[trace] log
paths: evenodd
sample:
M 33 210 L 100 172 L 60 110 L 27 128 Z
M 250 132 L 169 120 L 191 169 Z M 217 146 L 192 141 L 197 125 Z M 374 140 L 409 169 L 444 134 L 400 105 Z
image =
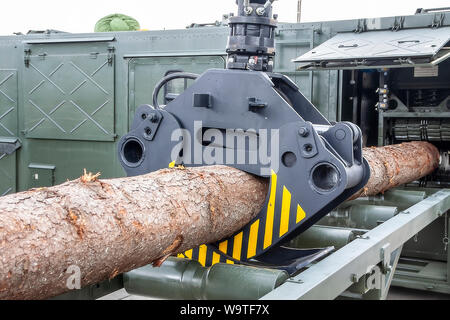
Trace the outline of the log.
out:
M 431 174 L 439 167 L 440 157 L 439 150 L 433 145 L 427 142 L 410 142 L 397 145 L 393 145 L 381 147 L 364 148 L 363 152 L 364 158 L 368 161 L 371 171 L 371 176 L 365 187 L 353 196 L 350 201 L 360 197 L 374 196 L 385 192 L 391 189 L 420 179 Z
M 228 167 L 216 166 L 201 168 L 182 168 L 163 170 L 143 176 L 108 180 L 98 180 L 98 175 L 86 174 L 79 179 L 55 187 L 36 189 L 3 197 L 0 201 L 0 299 L 46 299 L 73 289 L 74 271 L 79 271 L 81 287 L 111 279 L 117 275 L 151 263 L 158 266 L 170 255 L 177 254 L 206 243 L 214 243 L 230 236 L 250 222 L 259 212 L 264 204 L 268 190 L 268 181 Z M 431 173 L 439 165 L 439 152 L 433 145 L 423 142 L 414 142 L 395 146 L 365 149 L 364 154 L 370 165 L 372 173 L 369 184 L 354 197 L 378 194 L 396 186 L 416 180 Z
M 0 201 L 0 299 L 44 299 L 58 295 L 76 287 L 78 272 L 81 287 L 111 279 L 120 274 L 151 263 L 158 265 L 168 256 L 185 251 L 206 243 L 213 243 L 228 237 L 251 221 L 259 212 L 264 204 L 268 187 L 267 181 L 229 167 L 208 167 L 193 169 L 168 169 L 142 176 L 100 181 L 97 175 L 86 174 L 79 179 L 54 187 L 37 189 L 3 197 Z

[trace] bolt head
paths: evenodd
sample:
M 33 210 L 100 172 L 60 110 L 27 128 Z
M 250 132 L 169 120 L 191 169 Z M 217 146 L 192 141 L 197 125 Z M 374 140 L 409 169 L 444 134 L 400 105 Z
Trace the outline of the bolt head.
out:
M 301 137 L 305 137 L 309 136 L 309 132 L 308 128 L 304 127 L 303 127 L 301 128 L 300 128 L 298 132 Z
M 152 116 L 151 114 L 150 121 L 153 123 L 155 123 L 159 121 L 159 117 L 155 114 L 153 114 Z

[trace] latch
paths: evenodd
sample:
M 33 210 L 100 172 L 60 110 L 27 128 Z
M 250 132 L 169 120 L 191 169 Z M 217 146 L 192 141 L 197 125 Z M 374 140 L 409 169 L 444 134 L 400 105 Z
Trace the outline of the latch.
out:
M 404 28 L 405 17 L 395 17 L 394 23 L 391 29 L 391 30 L 395 32 L 400 30 Z
M 28 68 L 30 63 L 31 49 L 25 49 L 24 52 L 24 61 L 25 67 L 27 67 Z
M 433 16 L 433 21 L 431 25 L 431 28 L 435 29 L 443 26 L 444 18 L 445 20 L 445 15 L 442 13 L 435 13 L 434 18 Z
M 107 60 L 109 65 L 111 66 L 113 65 L 114 57 L 115 48 L 112 46 L 108 46 L 108 56 Z
M 356 29 L 353 31 L 356 33 L 361 33 L 367 31 L 367 24 L 365 19 L 358 19 L 358 23 Z

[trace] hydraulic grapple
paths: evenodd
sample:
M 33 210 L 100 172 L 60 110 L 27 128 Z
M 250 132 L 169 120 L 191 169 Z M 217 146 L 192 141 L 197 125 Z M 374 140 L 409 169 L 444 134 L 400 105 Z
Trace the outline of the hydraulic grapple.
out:
M 187 166 L 228 165 L 255 175 L 270 179 L 270 187 L 265 204 L 260 213 L 243 229 L 218 243 L 205 245 L 184 253 L 184 257 L 199 261 L 205 267 L 219 262 L 249 264 L 258 262 L 295 271 L 302 267 L 305 262 L 320 256 L 324 250 L 296 250 L 284 248 L 282 244 L 303 232 L 362 188 L 368 181 L 370 174 L 369 166 L 362 156 L 362 131 L 352 123 L 330 123 L 302 94 L 296 85 L 288 77 L 273 72 L 275 49 L 275 38 L 276 21 L 272 14 L 272 0 L 238 0 L 238 15 L 229 19 L 230 33 L 227 49 L 227 69 L 211 69 L 200 75 L 181 72 L 169 74 L 157 85 L 153 94 L 153 105 L 143 105 L 137 109 L 131 131 L 120 140 L 118 153 L 121 163 L 129 176 L 141 175 L 164 168 L 182 165 Z M 168 104 L 160 106 L 158 102 L 159 91 L 174 79 L 191 79 L 195 82 L 178 96 L 168 95 L 164 97 Z

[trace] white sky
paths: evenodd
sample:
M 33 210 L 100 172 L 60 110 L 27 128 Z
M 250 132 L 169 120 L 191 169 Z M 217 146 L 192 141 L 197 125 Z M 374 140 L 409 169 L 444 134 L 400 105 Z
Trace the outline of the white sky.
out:
M 19 31 L 24 33 L 31 29 L 37 30 L 54 29 L 71 32 L 92 32 L 96 22 L 102 17 L 112 13 L 122 13 L 132 16 L 140 22 L 142 28 L 152 30 L 184 28 L 194 22 L 198 23 L 213 22 L 221 19 L 223 14 L 236 11 L 235 0 L 91 0 L 73 0 L 69 1 L 59 0 L 19 0 L 14 1 L 2 1 L 2 16 L 0 20 L 0 35 L 8 35 Z M 302 20 L 306 22 L 389 16 L 405 15 L 414 14 L 417 8 L 450 7 L 450 0 L 307 0 L 303 0 L 303 7 Z M 285 22 L 296 22 L 296 16 L 297 0 L 277 0 L 274 12 L 279 14 L 279 20 Z

